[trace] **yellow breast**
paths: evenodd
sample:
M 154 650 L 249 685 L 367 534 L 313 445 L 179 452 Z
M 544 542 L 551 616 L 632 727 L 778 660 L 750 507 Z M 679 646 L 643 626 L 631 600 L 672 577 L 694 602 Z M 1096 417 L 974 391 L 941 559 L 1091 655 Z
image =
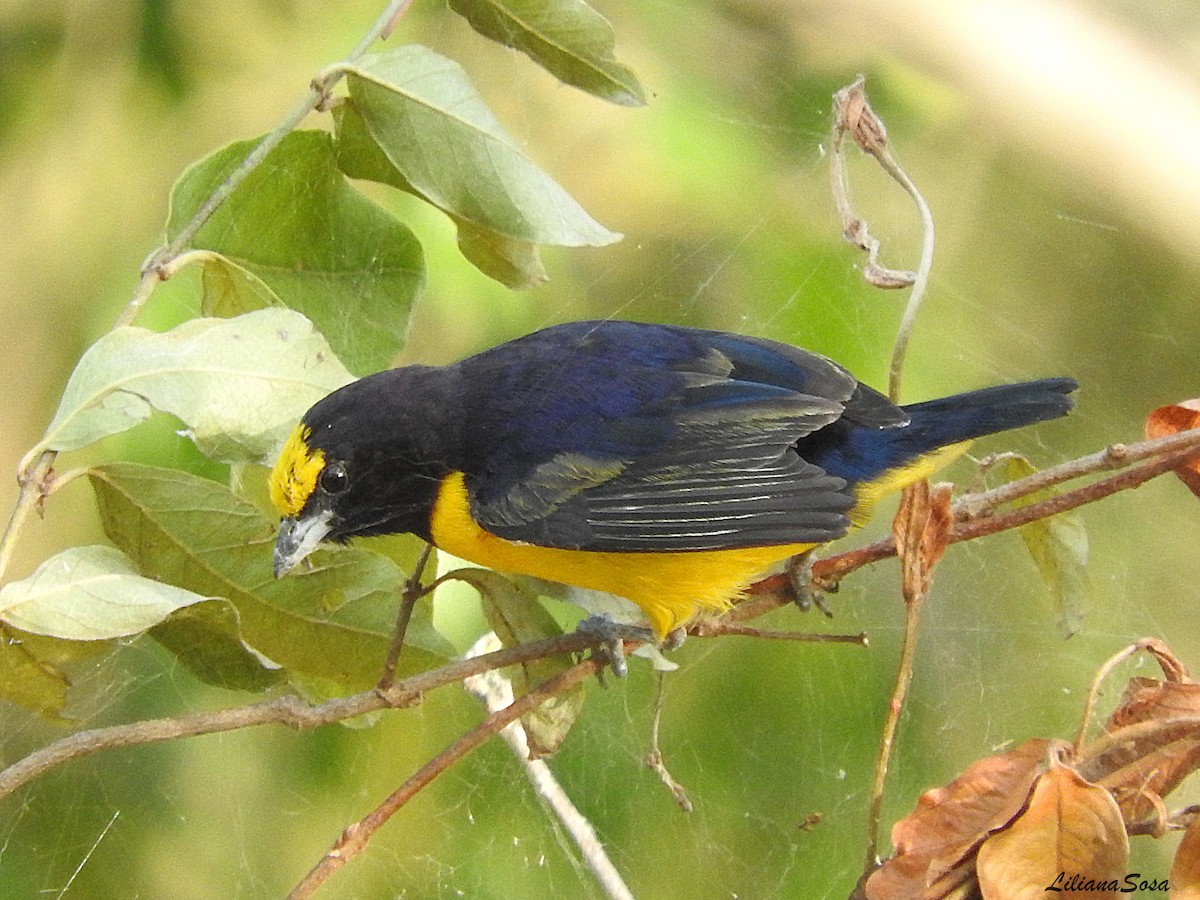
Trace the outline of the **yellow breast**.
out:
M 612 593 L 634 602 L 645 612 L 654 630 L 662 638 L 670 631 L 689 622 L 700 611 L 723 611 L 766 571 L 783 560 L 812 548 L 815 544 L 794 544 L 724 550 L 669 552 L 608 552 L 567 550 L 509 541 L 483 530 L 471 517 L 463 473 L 455 472 L 443 479 L 431 517 L 431 537 L 438 548 L 466 560 L 503 572 L 528 575 L 565 584 Z

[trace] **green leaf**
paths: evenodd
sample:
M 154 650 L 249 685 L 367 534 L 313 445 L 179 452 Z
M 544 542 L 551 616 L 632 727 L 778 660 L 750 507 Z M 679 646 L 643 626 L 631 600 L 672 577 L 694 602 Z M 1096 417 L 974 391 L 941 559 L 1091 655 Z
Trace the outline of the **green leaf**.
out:
M 459 248 L 465 258 L 486 275 L 515 290 L 531 288 L 548 280 L 536 244 L 504 235 L 448 212 L 457 229 Z M 334 115 L 337 132 L 337 153 L 340 167 L 350 177 L 387 184 L 413 194 L 421 196 L 404 178 L 375 142 L 352 100 L 348 100 L 335 108 Z
M 226 318 L 236 316 L 253 310 L 286 306 L 282 299 L 260 278 L 248 269 L 239 265 L 231 259 L 215 252 L 202 250 L 189 253 L 191 261 L 201 262 L 202 270 L 203 297 L 202 310 L 203 315 Z
M 1063 637 L 1070 637 L 1079 631 L 1091 599 L 1091 587 L 1086 568 L 1089 555 L 1089 540 L 1081 519 L 1073 513 L 1065 512 L 1029 523 L 1019 528 L 1022 538 L 1055 602 L 1058 614 L 1057 625 Z M 1006 480 L 1015 480 L 1038 471 L 1025 457 L 1010 453 L 997 464 Z M 1057 492 L 1051 487 L 1027 495 L 1013 502 L 1013 507 L 1018 508 L 1055 496 Z
M 54 718 L 61 716 L 70 682 L 65 673 L 54 664 L 42 658 L 28 641 L 19 635 L 7 633 L 7 628 L 4 633 L 0 633 L 0 697 L 10 702 Z
M 226 200 L 198 232 L 191 246 L 220 254 L 226 261 L 202 255 L 195 258 L 205 266 L 205 287 L 221 291 L 206 298 L 206 308 L 234 312 L 259 308 L 272 294 L 313 321 L 351 371 L 361 375 L 387 367 L 405 342 L 412 304 L 425 279 L 421 246 L 408 228 L 353 188 L 337 168 L 330 134 L 302 130 L 286 137 Z M 205 200 L 245 158 L 258 141 L 235 142 L 191 166 L 173 188 L 167 233 L 177 234 Z M 264 285 L 269 295 L 238 274 L 239 269 Z
M 268 665 L 263 658 L 249 649 L 243 641 L 239 614 L 232 604 L 223 600 L 219 602 L 202 603 L 180 610 L 150 631 L 150 636 L 171 653 L 194 675 L 203 682 L 227 689 L 260 692 L 280 684 L 285 679 L 282 670 Z
M 239 614 L 242 637 L 250 646 L 289 671 L 330 681 L 343 688 L 362 689 L 376 682 L 381 672 L 405 575 L 391 561 L 361 548 L 334 548 L 313 554 L 311 570 L 279 580 L 273 578 L 271 561 L 275 527 L 253 505 L 234 496 L 225 486 L 178 471 L 118 462 L 90 470 L 105 533 L 134 560 L 143 574 L 198 592 L 230 599 Z M 414 614 L 400 668 L 405 674 L 436 666 L 452 653 L 448 645 L 431 627 L 428 604 L 421 604 Z
M 454 216 L 510 238 L 531 243 L 570 246 L 603 246 L 621 237 L 596 223 L 568 193 L 521 152 L 481 99 L 458 64 L 420 45 L 405 45 L 383 54 L 369 56 L 347 70 L 349 93 L 375 142 L 411 189 L 432 204 Z
M 28 578 L 6 584 L 0 590 L 0 620 L 24 631 L 72 640 L 105 640 L 140 633 L 158 624 L 174 611 L 205 600 L 207 596 L 142 577 L 124 554 L 110 547 L 88 546 L 70 548 L 47 560 Z
M 458 246 L 464 257 L 485 274 L 509 288 L 519 290 L 529 289 L 547 281 L 548 277 L 540 258 L 539 249 L 536 244 L 507 236 L 453 216 L 458 229 Z
M 488 623 L 504 646 L 516 646 L 561 635 L 561 628 L 525 583 L 515 582 L 496 572 L 477 568 L 462 568 L 454 571 L 451 576 L 472 585 L 480 594 Z M 566 738 L 581 711 L 586 694 L 581 684 L 562 694 L 548 699 L 522 718 L 532 758 L 542 758 L 553 754 Z M 575 661 L 569 653 L 561 656 L 531 660 L 520 665 L 514 683 L 514 692 L 518 697 L 573 665 Z
M 300 416 L 317 400 L 353 379 L 302 315 L 286 309 L 268 309 L 229 319 L 194 319 L 162 334 L 137 327 L 121 327 L 105 335 L 86 351 L 66 385 L 59 407 L 42 441 L 33 452 L 76 449 L 129 428 L 149 417 L 152 407 L 181 418 L 199 449 L 222 462 L 268 461 Z
M 609 22 L 582 0 L 450 0 L 450 7 L 464 17 L 476 31 L 486 37 L 524 53 L 563 82 L 582 89 L 602 99 L 625 106 L 645 105 L 645 95 L 635 73 L 615 59 L 615 35 Z

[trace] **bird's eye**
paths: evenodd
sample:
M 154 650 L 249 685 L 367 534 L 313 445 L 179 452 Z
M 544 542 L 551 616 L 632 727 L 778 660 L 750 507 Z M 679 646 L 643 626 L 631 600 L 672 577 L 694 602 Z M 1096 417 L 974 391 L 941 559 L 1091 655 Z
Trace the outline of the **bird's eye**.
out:
M 334 462 L 324 468 L 319 478 L 319 486 L 326 494 L 336 495 L 345 491 L 349 486 L 349 479 L 344 466 L 340 463 Z

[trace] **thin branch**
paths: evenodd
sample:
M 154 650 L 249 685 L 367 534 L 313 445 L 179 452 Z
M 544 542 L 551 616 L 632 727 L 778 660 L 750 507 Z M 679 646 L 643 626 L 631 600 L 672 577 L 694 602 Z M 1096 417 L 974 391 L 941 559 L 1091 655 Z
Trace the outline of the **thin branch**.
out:
M 873 152 L 871 148 L 887 139 L 881 121 L 868 109 L 863 88 L 864 79 L 860 78 L 834 95 L 833 128 L 831 139 L 831 169 L 833 198 L 843 226 L 843 238 L 869 255 L 863 271 L 864 278 L 875 287 L 890 289 L 910 287 L 916 279 L 916 273 L 884 267 L 879 262 L 880 242 L 870 235 L 866 222 L 856 215 L 849 199 L 849 185 L 843 139 L 848 135 L 866 152 Z
M 430 542 L 426 544 L 402 591 L 400 607 L 377 690 L 386 690 L 392 686 L 394 682 L 407 631 L 416 602 L 427 592 L 421 584 L 424 573 L 434 548 Z
M 912 331 L 925 293 L 932 266 L 935 241 L 934 221 L 929 206 L 913 181 L 892 155 L 888 146 L 886 128 L 867 102 L 863 77 L 834 94 L 834 128 L 831 142 L 834 199 L 843 223 L 843 234 L 847 240 L 868 253 L 868 265 L 863 272 L 870 284 L 883 288 L 911 287 L 909 299 L 896 336 L 889 372 L 889 396 L 895 403 L 899 400 L 902 369 Z M 880 166 L 909 196 L 917 207 L 922 229 L 921 253 L 917 269 L 913 273 L 887 269 L 878 265 L 879 242 L 869 235 L 865 221 L 855 214 L 849 200 L 849 192 L 843 143 L 848 133 L 859 147 L 874 158 Z
M 1200 428 L 1170 437 L 1128 445 L 1116 444 L 1103 451 L 1038 472 L 989 491 L 960 498 L 952 507 L 957 521 L 950 535 L 951 544 L 987 536 L 1095 502 L 1122 491 L 1135 488 L 1177 467 L 1195 456 L 1200 449 Z M 833 586 L 853 571 L 895 555 L 895 542 L 889 537 L 814 562 L 812 571 L 815 581 Z M 763 579 L 750 589 L 750 598 L 731 611 L 727 618 L 732 621 L 747 621 L 793 601 L 787 575 L 779 574 Z M 1006 513 L 993 514 L 992 510 L 1001 503 L 1071 479 L 1102 471 L 1125 467 L 1159 453 L 1163 455 L 1144 465 Z
M 1111 672 L 1118 665 L 1145 648 L 1143 641 L 1138 641 L 1125 647 L 1107 660 L 1098 670 L 1093 678 L 1080 719 L 1079 726 L 1074 744 L 1074 754 L 1078 757 L 1082 751 L 1088 727 L 1094 714 L 1095 707 L 1098 701 L 1099 693 L 1103 683 Z
M 1169 472 L 1197 454 L 1195 448 L 1166 455 L 1144 465 L 1009 512 L 971 520 L 959 521 L 952 533 L 952 542 L 967 540 L 1013 528 L 1088 504 L 1125 490 L 1136 488 L 1158 476 Z
M 144 721 L 78 732 L 47 745 L 0 771 L 0 799 L 50 770 L 70 761 L 105 750 L 215 733 L 266 724 L 281 724 L 300 730 L 338 722 L 381 709 L 410 706 L 418 702 L 425 692 L 489 670 L 584 650 L 597 644 L 595 637 L 573 633 L 560 637 L 500 650 L 487 655 L 453 662 L 412 676 L 381 692 L 376 688 L 313 706 L 289 695 L 254 704 L 207 713 Z
M 1094 715 L 1101 688 L 1108 676 L 1118 665 L 1139 652 L 1148 651 L 1157 659 L 1170 680 L 1177 680 L 1186 675 L 1186 671 L 1170 649 L 1163 641 L 1155 638 L 1143 638 L 1128 645 L 1109 658 L 1098 670 L 1092 681 L 1081 717 L 1074 746 L 1074 752 L 1077 757 L 1082 754 L 1088 727 Z
M 674 778 L 665 763 L 660 744 L 660 729 L 662 716 L 665 706 L 666 672 L 658 671 L 657 676 L 655 703 L 651 724 L 650 747 L 643 764 L 656 774 L 661 782 L 666 786 L 683 812 L 688 813 L 692 812 L 694 807 L 684 786 Z
M 520 721 L 512 721 L 501 729 L 500 736 L 510 748 L 536 792 L 576 845 L 585 864 L 592 872 L 608 897 L 614 900 L 632 900 L 633 896 L 605 850 L 589 820 L 574 805 L 544 759 L 532 759 L 525 729 Z M 514 700 L 511 681 L 495 669 L 464 680 L 464 687 L 484 703 L 489 712 L 496 712 L 510 705 Z M 490 631 L 468 651 L 468 656 L 481 654 L 498 648 L 501 641 Z
M 1200 428 L 1169 436 L 1127 444 L 1113 444 L 1098 452 L 1045 469 L 988 490 L 962 496 L 955 504 L 956 517 L 962 520 L 980 517 L 1004 504 L 1037 491 L 1091 474 L 1125 468 L 1142 460 L 1188 450 L 1200 451 Z
M 46 483 L 57 455 L 49 450 L 39 455 L 27 468 L 22 470 L 19 476 L 20 489 L 18 499 L 12 511 L 3 535 L 0 539 L 0 581 L 2 581 L 9 565 L 15 548 L 16 537 L 24 526 L 29 514 L 40 502 L 45 495 Z
M 601 669 L 602 662 L 595 657 L 581 662 L 543 683 L 505 708 L 492 713 L 479 725 L 461 737 L 419 770 L 364 818 L 346 828 L 330 850 L 305 877 L 288 896 L 288 900 L 306 900 L 338 870 L 364 850 L 368 842 L 391 817 L 441 774 L 504 727 L 550 698 L 567 690 Z
M 901 718 L 914 673 L 922 613 L 927 601 L 934 570 L 948 546 L 952 519 L 950 500 L 951 488 L 945 483 L 932 488 L 923 478 L 904 490 L 892 529 L 901 562 L 902 595 L 905 602 L 905 624 L 896 676 L 881 735 L 868 805 L 866 871 L 878 865 L 877 850 L 879 844 L 885 786 Z
M 734 620 L 732 616 L 725 616 L 718 619 L 703 621 L 696 624 L 689 632 L 695 636 L 704 637 L 715 637 L 727 635 L 751 637 L 762 639 L 819 643 L 838 643 L 868 646 L 869 642 L 865 633 L 849 634 L 834 634 L 762 629 L 744 625 Z
M 1200 731 L 1200 714 L 1190 714 L 1141 721 L 1104 734 L 1084 746 L 1081 751 L 1071 762 L 1072 766 L 1078 770 L 1085 770 L 1097 760 L 1116 749 L 1129 747 L 1137 742 L 1163 734 L 1185 730 Z
M 335 700 L 313 707 L 290 695 L 251 705 L 205 713 L 150 720 L 78 732 L 54 742 L 28 755 L 0 772 L 0 799 L 51 769 L 70 761 L 105 750 L 165 741 L 183 737 L 215 733 L 268 723 L 284 724 L 296 729 L 303 729 L 343 720 L 387 705 L 382 698 L 360 694 Z
M 882 808 L 887 775 L 901 716 L 913 676 L 920 622 L 925 596 L 923 592 L 906 602 L 900 659 L 897 664 L 897 671 L 878 746 L 869 796 L 867 822 L 867 842 L 864 871 L 869 870 L 878 864 L 879 833 L 882 820 Z
M 843 233 L 850 241 L 869 252 L 867 278 L 872 284 L 889 288 L 911 286 L 910 295 L 896 335 L 889 371 L 889 398 L 895 403 L 899 403 L 904 360 L 931 271 L 935 242 L 935 229 L 932 214 L 923 196 L 907 173 L 895 160 L 888 147 L 885 125 L 870 107 L 865 91 L 863 77 L 834 94 L 834 199 L 843 219 Z M 861 149 L 872 156 L 880 166 L 910 197 L 917 207 L 922 229 L 921 255 L 917 271 L 911 274 L 886 272 L 882 280 L 875 278 L 879 242 L 869 236 L 866 225 L 850 208 L 844 155 L 841 150 L 845 134 L 850 134 Z M 868 868 L 876 864 L 875 855 L 882 812 L 883 792 L 893 746 L 913 672 L 921 614 L 927 592 L 925 586 L 916 587 L 905 572 L 905 627 L 899 664 L 876 760 L 868 818 Z M 914 499 L 917 485 L 905 489 L 902 511 L 907 501 Z M 941 522 L 944 549 L 944 536 L 949 520 L 948 513 Z M 948 510 L 948 501 L 943 497 L 943 513 Z M 926 586 L 928 582 L 927 574 L 919 580 Z M 927 497 L 928 483 L 922 482 Z

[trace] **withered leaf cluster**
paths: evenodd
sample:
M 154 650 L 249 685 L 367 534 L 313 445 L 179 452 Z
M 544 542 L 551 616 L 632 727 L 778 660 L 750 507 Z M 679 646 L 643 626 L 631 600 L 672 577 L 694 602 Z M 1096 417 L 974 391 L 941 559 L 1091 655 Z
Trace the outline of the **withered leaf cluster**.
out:
M 1045 896 L 1056 888 L 1075 897 L 1113 897 L 1129 893 L 1160 891 L 1173 897 L 1200 898 L 1200 820 L 1193 809 L 1172 817 L 1163 799 L 1200 765 L 1200 686 L 1163 642 L 1146 638 L 1119 655 L 1122 659 L 1137 651 L 1149 652 L 1160 664 L 1163 678 L 1132 677 L 1115 709 L 1095 738 L 1072 745 L 1062 740 L 1032 739 L 1010 750 L 975 762 L 949 784 L 929 790 L 919 799 L 915 810 L 893 826 L 894 855 L 865 875 L 854 895 L 867 900 L 978 898 L 989 900 Z M 1128 874 L 1129 835 L 1159 835 L 1182 827 L 1188 828 L 1167 878 Z

